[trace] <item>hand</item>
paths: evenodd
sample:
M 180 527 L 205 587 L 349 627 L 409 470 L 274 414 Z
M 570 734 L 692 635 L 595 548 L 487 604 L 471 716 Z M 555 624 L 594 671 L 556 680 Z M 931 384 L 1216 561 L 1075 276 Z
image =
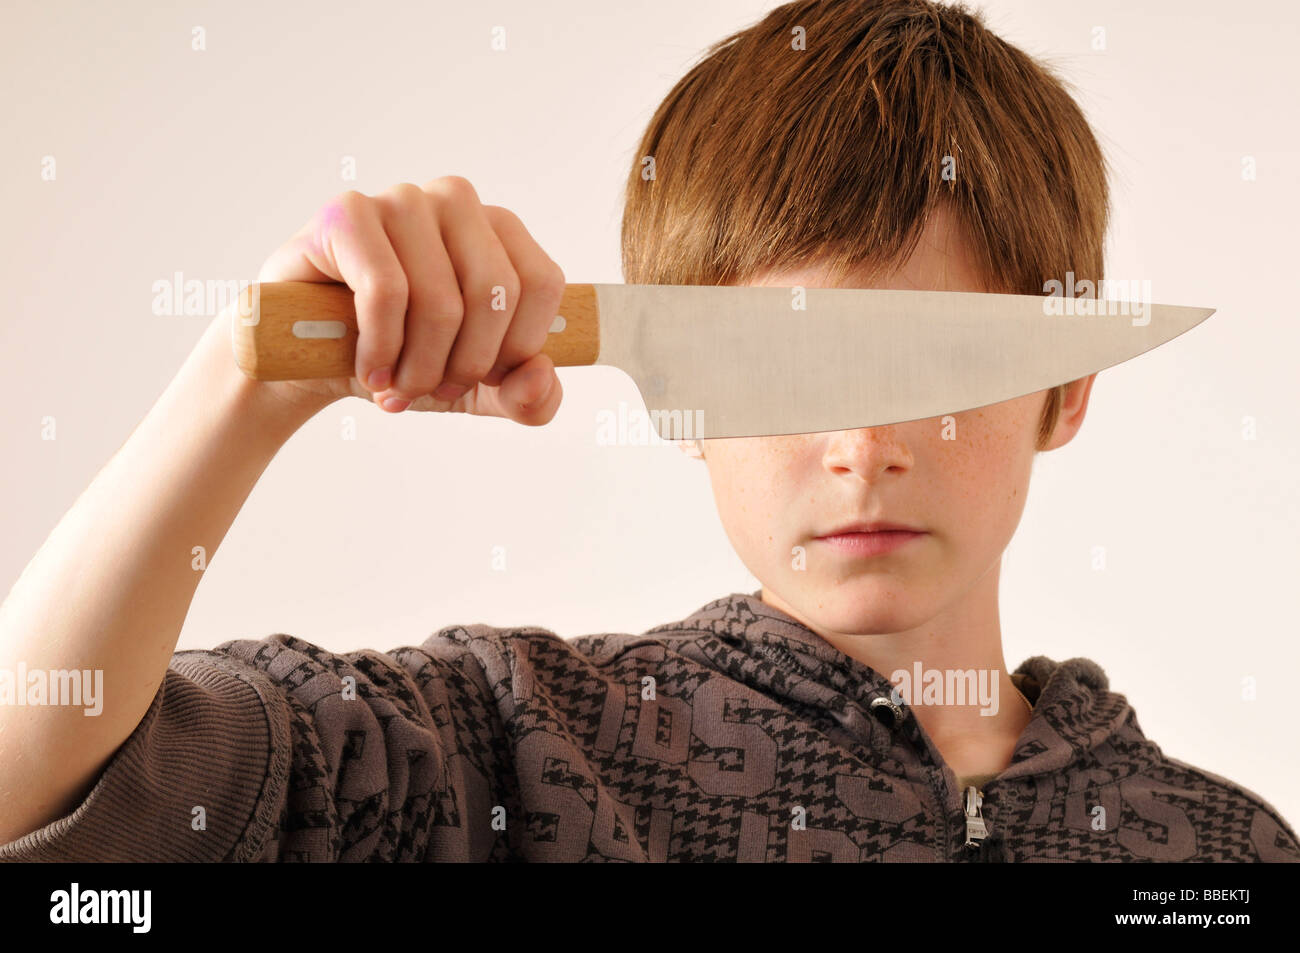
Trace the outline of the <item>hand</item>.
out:
M 562 389 L 550 357 L 541 353 L 565 288 L 565 275 L 508 209 L 482 204 L 470 181 L 458 176 L 444 176 L 419 187 L 405 182 L 372 197 L 351 190 L 333 199 L 263 264 L 257 281 L 332 281 L 346 283 L 354 292 L 359 326 L 354 377 L 347 379 L 261 382 L 291 404 L 315 409 L 348 395 L 372 399 L 384 410 L 452 411 L 507 418 L 534 427 L 551 421 L 562 399 Z

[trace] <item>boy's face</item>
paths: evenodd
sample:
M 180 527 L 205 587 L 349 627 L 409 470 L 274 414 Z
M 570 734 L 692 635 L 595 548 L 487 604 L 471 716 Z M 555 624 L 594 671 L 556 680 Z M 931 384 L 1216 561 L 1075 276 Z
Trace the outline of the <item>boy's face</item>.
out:
M 1026 499 L 1040 418 L 1048 392 L 1041 391 L 988 406 L 933 418 L 862 429 L 784 436 L 707 439 L 700 442 L 723 527 L 741 560 L 763 584 L 763 599 L 820 632 L 875 634 L 906 632 L 944 614 L 971 619 L 971 601 L 992 603 L 994 625 L 999 558 L 1018 525 Z M 937 213 L 905 268 L 872 284 L 882 289 L 986 291 L 946 215 Z M 818 537 L 855 522 L 892 522 L 925 531 L 892 551 L 868 556 L 844 551 Z M 1094 375 L 1071 384 L 1057 427 L 1044 450 L 1067 443 L 1081 425 Z M 828 287 L 832 278 L 819 269 L 767 273 L 753 285 Z M 849 280 L 841 286 L 865 287 Z

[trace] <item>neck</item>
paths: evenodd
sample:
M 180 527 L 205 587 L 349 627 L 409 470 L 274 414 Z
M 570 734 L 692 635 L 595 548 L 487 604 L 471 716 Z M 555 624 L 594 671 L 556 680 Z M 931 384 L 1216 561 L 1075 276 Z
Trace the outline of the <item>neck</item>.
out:
M 822 629 L 764 586 L 761 600 L 798 620 L 844 654 L 862 662 L 899 687 L 899 694 L 911 705 L 919 722 L 956 775 L 999 773 L 1009 764 L 1018 740 L 1030 720 L 1030 710 L 1010 679 L 1003 655 L 998 606 L 998 563 L 961 600 L 916 628 L 893 633 L 865 635 Z M 959 685 L 964 689 L 964 697 L 952 691 Z M 923 682 L 915 683 L 918 664 Z M 974 679 L 957 675 L 974 671 Z

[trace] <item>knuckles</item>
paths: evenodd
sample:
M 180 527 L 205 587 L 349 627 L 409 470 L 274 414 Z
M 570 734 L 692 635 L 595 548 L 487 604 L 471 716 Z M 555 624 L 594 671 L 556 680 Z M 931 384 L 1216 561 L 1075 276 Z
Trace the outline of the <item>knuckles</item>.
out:
M 447 370 L 446 378 L 471 387 L 481 381 L 492 369 L 495 364 L 495 358 L 484 359 L 480 355 L 475 357 L 453 362 Z
M 386 204 L 399 208 L 410 208 L 424 206 L 429 198 L 423 189 L 413 183 L 403 182 L 392 186 L 385 190 L 378 198 Z
M 529 292 L 538 294 L 542 300 L 559 302 L 562 298 L 566 284 L 566 280 L 563 272 L 557 264 L 551 262 L 549 267 L 545 267 L 521 276 L 525 290 Z
M 437 325 L 456 327 L 462 323 L 465 313 L 464 303 L 458 291 L 453 293 L 449 291 L 430 302 L 426 311 L 430 321 Z
M 347 190 L 339 195 L 327 208 L 327 218 L 335 217 L 328 214 L 332 209 L 337 209 L 342 218 L 354 221 L 365 214 L 371 198 L 356 190 Z
M 457 202 L 478 202 L 478 195 L 473 185 L 467 178 L 457 175 L 448 175 L 432 179 L 423 187 L 423 191 L 436 199 Z
M 380 268 L 366 271 L 358 282 L 357 294 L 381 310 L 400 307 L 404 309 L 409 293 L 408 278 L 400 268 Z
M 507 261 L 504 271 L 475 261 L 476 274 L 458 275 L 458 286 L 444 289 L 416 287 L 424 320 L 456 330 L 471 314 L 487 320 L 511 322 L 522 297 L 559 308 L 566 285 L 565 274 L 558 264 L 540 252 L 523 265 Z M 464 176 L 448 175 L 435 178 L 421 186 L 408 182 L 397 183 L 372 198 L 354 189 L 341 193 L 321 210 L 320 222 L 324 229 L 377 217 L 383 222 L 422 210 L 437 212 L 439 206 L 481 206 L 495 230 L 502 231 L 502 226 L 524 230 L 517 214 L 501 206 L 482 206 L 473 184 Z M 444 380 L 464 384 L 472 396 L 475 386 L 491 374 L 503 379 L 510 369 L 533 357 L 527 345 L 507 334 L 498 354 L 451 354 L 439 378 L 425 360 L 412 366 L 400 359 L 393 388 L 414 399 L 419 407 L 433 409 L 432 390 Z M 412 282 L 399 264 L 372 268 L 358 279 L 357 296 L 365 301 L 367 316 L 398 316 L 398 321 L 372 321 L 363 333 L 370 335 L 369 350 L 380 366 L 398 358 L 404 338 L 401 316 L 411 304 Z M 550 399 L 529 407 L 520 407 L 509 416 L 524 424 L 537 427 L 550 421 L 556 411 Z M 370 393 L 355 378 L 349 383 L 353 395 L 369 398 Z M 494 308 L 504 294 L 504 308 Z

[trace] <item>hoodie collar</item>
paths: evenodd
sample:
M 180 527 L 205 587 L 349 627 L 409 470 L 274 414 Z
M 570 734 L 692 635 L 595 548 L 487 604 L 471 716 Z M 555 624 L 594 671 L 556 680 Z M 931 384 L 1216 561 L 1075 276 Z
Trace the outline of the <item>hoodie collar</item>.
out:
M 873 700 L 889 697 L 894 685 L 882 674 L 840 651 L 799 621 L 761 600 L 761 589 L 751 593 L 734 592 L 701 607 L 681 621 L 652 629 L 646 635 L 697 632 L 714 636 L 727 647 L 697 644 L 695 648 L 729 675 L 770 694 L 827 710 L 844 729 L 882 749 L 898 741 L 897 732 L 921 748 L 924 760 L 943 766 L 942 757 L 907 705 L 902 705 L 902 718 L 896 721 Z M 1125 697 L 1109 690 L 1107 676 L 1095 662 L 1081 657 L 1059 662 L 1037 655 L 1024 661 L 1010 676 L 1034 706 L 1029 723 L 1020 736 L 1009 766 L 997 775 L 999 781 L 1055 773 L 1084 761 L 1094 770 L 1115 759 L 1094 753 L 1127 729 L 1141 737 L 1134 714 Z

